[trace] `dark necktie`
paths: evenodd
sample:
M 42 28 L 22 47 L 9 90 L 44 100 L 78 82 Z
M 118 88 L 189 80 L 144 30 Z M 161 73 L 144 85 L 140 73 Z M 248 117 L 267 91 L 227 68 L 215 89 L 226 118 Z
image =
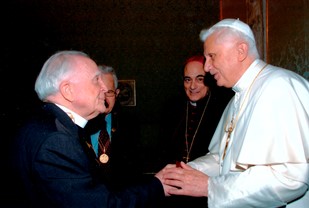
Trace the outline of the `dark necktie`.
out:
M 99 161 L 103 164 L 104 164 L 108 163 L 111 155 L 111 144 L 110 139 L 108 133 L 104 127 L 100 132 L 98 140 L 98 155 Z

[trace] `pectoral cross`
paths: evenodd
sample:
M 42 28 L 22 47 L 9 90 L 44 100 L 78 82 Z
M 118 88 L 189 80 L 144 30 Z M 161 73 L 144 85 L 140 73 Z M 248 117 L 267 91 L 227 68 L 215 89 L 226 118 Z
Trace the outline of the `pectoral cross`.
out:
M 182 158 L 187 162 L 185 163 L 188 163 L 190 158 L 188 157 L 190 156 L 186 156 Z
M 234 130 L 233 125 L 233 121 L 232 119 L 230 127 L 226 130 L 225 131 L 227 134 L 226 145 L 225 143 L 224 153 L 222 159 L 224 159 L 226 155 L 227 148 L 230 140 L 231 134 L 233 131 Z

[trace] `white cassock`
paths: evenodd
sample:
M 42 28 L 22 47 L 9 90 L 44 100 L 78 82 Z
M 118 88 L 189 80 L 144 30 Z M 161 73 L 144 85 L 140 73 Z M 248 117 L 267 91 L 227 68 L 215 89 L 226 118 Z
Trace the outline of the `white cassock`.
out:
M 309 206 L 309 163 L 309 83 L 306 79 L 291 71 L 269 65 L 260 71 L 267 64 L 261 60 L 256 59 L 234 87 L 235 95 L 228 104 L 223 114 L 209 146 L 209 153 L 189 163 L 190 166 L 201 171 L 210 176 L 209 180 L 208 207 L 278 207 L 283 206 L 300 208 Z M 231 134 L 224 159 L 223 158 L 227 136 L 227 130 L 231 123 L 232 116 L 234 120 L 234 129 Z

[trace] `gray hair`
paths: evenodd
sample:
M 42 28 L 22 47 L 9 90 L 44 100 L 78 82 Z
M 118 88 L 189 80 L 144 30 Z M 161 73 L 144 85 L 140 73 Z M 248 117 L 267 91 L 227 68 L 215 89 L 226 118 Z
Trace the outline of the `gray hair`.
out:
M 72 65 L 73 61 L 72 56 L 79 56 L 90 57 L 86 53 L 79 51 L 60 51 L 51 56 L 44 64 L 36 80 L 35 85 L 35 90 L 40 100 L 45 101 L 47 97 L 54 94 L 58 92 L 60 83 L 66 78 L 68 74 L 72 73 L 74 68 Z
M 257 49 L 255 38 L 251 29 L 247 24 L 243 22 L 238 19 L 224 19 L 207 29 L 203 29 L 200 33 L 200 40 L 204 42 L 209 36 L 215 33 L 219 34 L 218 35 L 218 41 L 224 41 L 225 37 L 235 37 L 242 40 L 248 44 L 249 48 L 248 53 L 254 57 L 254 58 L 258 58 L 260 57 L 259 53 Z
M 113 67 L 104 65 L 99 65 L 98 67 L 100 70 L 102 74 L 111 74 L 113 76 L 115 88 L 116 90 L 118 87 L 118 79 L 116 73 L 116 72 Z

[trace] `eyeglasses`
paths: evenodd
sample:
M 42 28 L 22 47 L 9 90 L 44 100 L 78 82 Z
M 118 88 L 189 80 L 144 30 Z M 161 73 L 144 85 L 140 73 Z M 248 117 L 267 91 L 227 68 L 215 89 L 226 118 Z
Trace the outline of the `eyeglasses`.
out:
M 105 92 L 105 96 L 108 97 L 112 97 L 116 95 L 116 92 L 112 90 L 107 90 L 109 91 Z

